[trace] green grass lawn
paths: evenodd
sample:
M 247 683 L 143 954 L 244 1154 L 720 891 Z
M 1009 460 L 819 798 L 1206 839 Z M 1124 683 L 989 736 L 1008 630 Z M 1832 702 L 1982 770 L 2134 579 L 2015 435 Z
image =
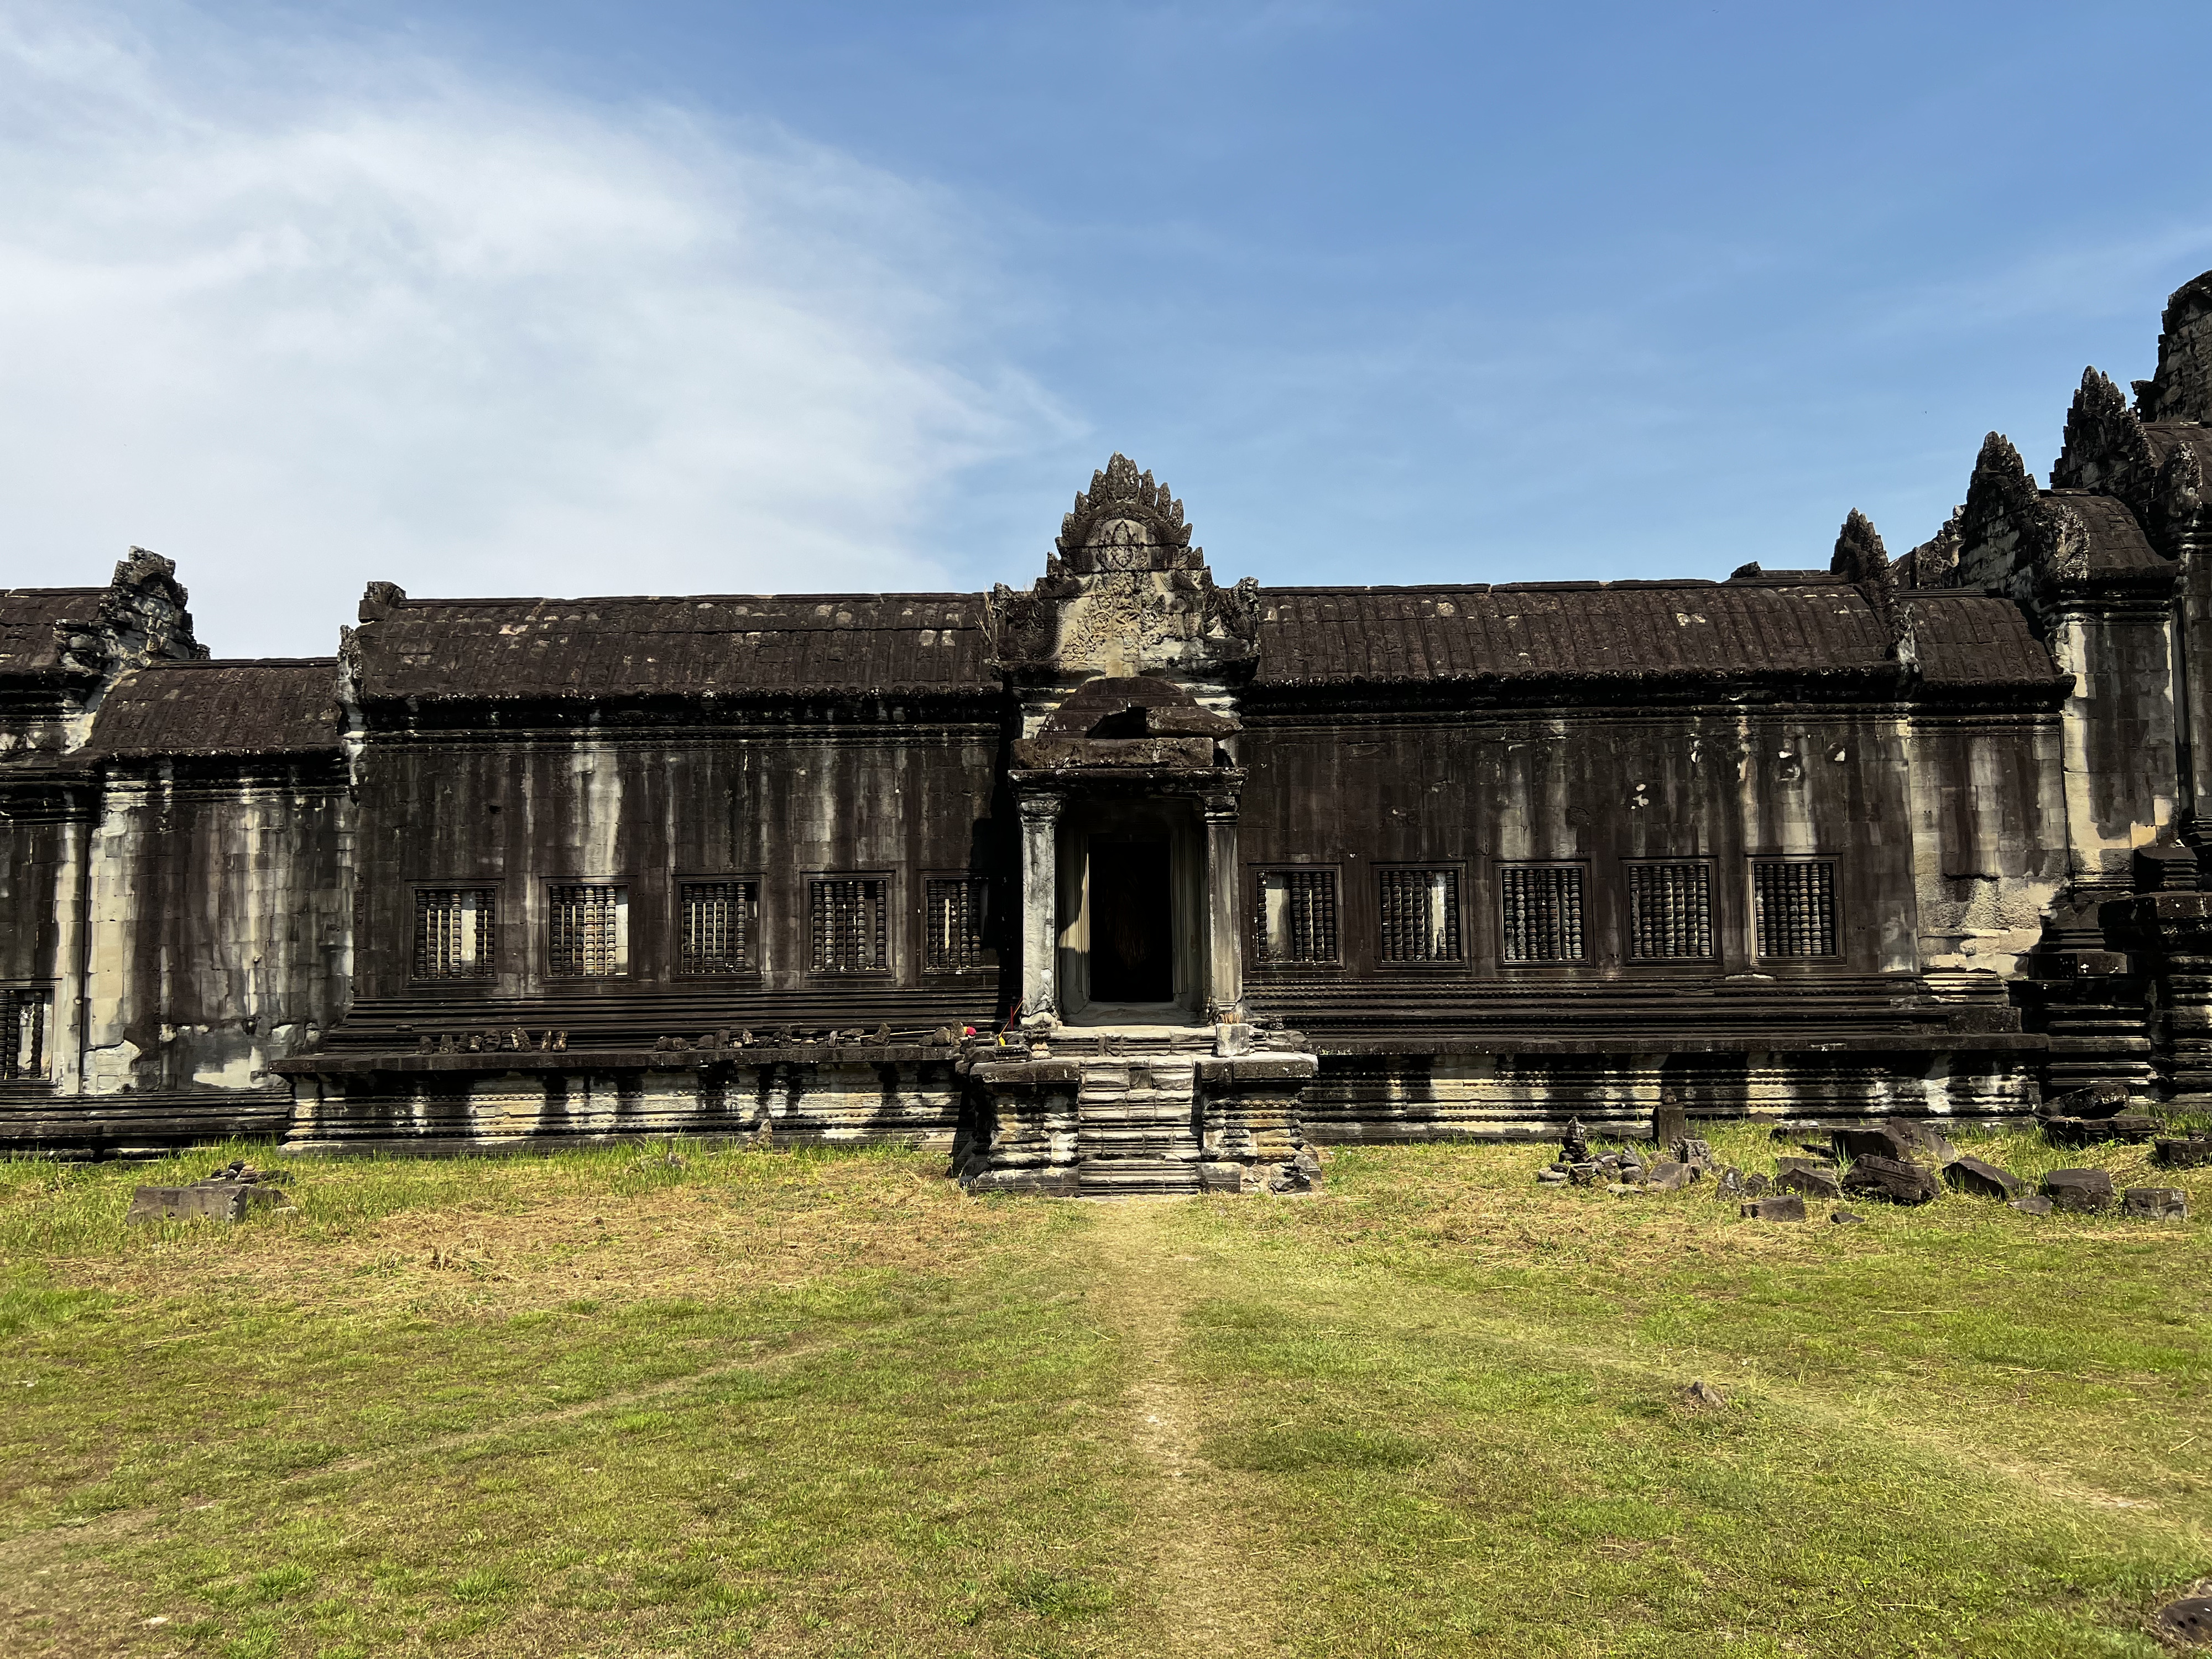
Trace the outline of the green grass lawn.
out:
M 283 1162 L 296 1213 L 125 1231 L 129 1191 L 271 1148 L 212 1148 L 166 1166 L 0 1166 L 0 1654 L 455 1654 L 2154 1655 L 2147 1614 L 2212 1571 L 2212 1177 L 2149 1171 L 2136 1147 L 2058 1154 L 2020 1134 L 1967 1148 L 2027 1174 L 2067 1162 L 2191 1189 L 2188 1224 L 2025 1215 L 1960 1197 L 1913 1212 L 1855 1204 L 1865 1224 L 1749 1223 L 1706 1190 L 1620 1197 L 1532 1183 L 1548 1148 L 1447 1146 L 1338 1152 L 1322 1195 L 1107 1205 L 963 1197 L 922 1154 L 609 1150 L 518 1160 Z M 1774 1144 L 1748 1127 L 1715 1137 L 1732 1162 L 1769 1168 Z M 1681 1398 L 1698 1377 L 1729 1401 L 1700 1412 Z

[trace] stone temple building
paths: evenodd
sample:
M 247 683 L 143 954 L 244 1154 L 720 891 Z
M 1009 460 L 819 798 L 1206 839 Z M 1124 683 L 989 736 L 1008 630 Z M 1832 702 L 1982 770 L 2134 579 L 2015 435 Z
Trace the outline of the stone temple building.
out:
M 1992 434 L 1948 524 L 1899 559 L 1855 513 L 1828 556 L 1726 579 L 1316 588 L 1218 583 L 1178 500 L 1118 454 L 1079 496 L 1030 586 L 970 593 L 425 599 L 373 582 L 332 659 L 210 660 L 168 561 L 134 551 L 105 588 L 0 590 L 0 1137 L 110 1153 L 236 1129 L 282 1133 L 294 1148 L 456 1150 L 643 1133 L 938 1139 L 971 1184 L 1075 1192 L 1300 1186 L 1325 1142 L 1649 1127 L 1656 1111 L 1820 1119 L 1887 1111 L 1985 1119 L 2092 1083 L 2201 1105 L 2212 1060 L 2212 933 L 2198 855 L 2212 819 L 2212 273 L 2172 296 L 2154 377 L 2124 395 L 2094 369 L 2084 375 L 2047 488 Z

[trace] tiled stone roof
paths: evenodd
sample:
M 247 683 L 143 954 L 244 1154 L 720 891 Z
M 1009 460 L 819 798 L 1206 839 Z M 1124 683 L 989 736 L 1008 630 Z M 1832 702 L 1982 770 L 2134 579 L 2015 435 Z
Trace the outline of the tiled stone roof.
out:
M 813 691 L 936 694 L 997 690 L 1000 682 L 988 670 L 982 595 L 935 594 L 646 597 L 398 601 L 365 613 L 358 637 L 362 696 L 368 699 L 797 695 Z
M 337 749 L 342 730 L 337 694 L 335 658 L 295 659 L 162 662 L 131 671 L 121 677 L 103 700 L 83 757 L 88 759 L 329 752 Z
M 1890 664 L 1888 631 L 1858 586 L 1822 576 L 1778 572 L 1769 577 L 1719 582 L 1559 583 L 1452 587 L 1275 589 L 1264 592 L 1260 683 L 1284 684 L 1361 681 L 1785 678 L 1880 672 Z M 2009 602 L 1966 596 L 1949 599 L 1923 656 L 1930 678 L 1972 678 L 1979 663 L 2007 680 L 2051 678 L 2051 662 Z
M 70 632 L 90 633 L 95 628 L 106 588 L 0 588 L 0 677 L 47 674 L 64 671 L 61 651 Z

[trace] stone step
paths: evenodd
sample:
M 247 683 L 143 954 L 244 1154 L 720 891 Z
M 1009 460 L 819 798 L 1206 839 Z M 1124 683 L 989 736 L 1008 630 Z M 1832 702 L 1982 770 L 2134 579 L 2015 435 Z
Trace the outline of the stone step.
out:
M 1133 1196 L 1195 1194 L 1201 1189 L 1198 1166 L 1194 1161 L 1133 1158 L 1085 1158 L 1077 1167 L 1077 1190 L 1085 1196 Z
M 1186 1131 L 1178 1133 L 1164 1128 L 1121 1127 L 1095 1130 L 1086 1128 L 1078 1141 L 1083 1157 L 1158 1156 L 1198 1158 L 1199 1142 Z

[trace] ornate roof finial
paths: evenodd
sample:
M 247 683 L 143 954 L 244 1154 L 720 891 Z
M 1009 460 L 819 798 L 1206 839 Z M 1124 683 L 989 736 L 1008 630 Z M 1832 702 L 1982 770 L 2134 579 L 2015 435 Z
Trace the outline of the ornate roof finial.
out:
M 1832 559 L 1830 572 L 1857 585 L 1891 638 L 1893 652 L 1901 635 L 1901 620 L 1894 605 L 1894 578 L 1883 542 L 1871 520 L 1856 507 L 1850 512 L 1838 537 Z
M 1853 581 L 1872 580 L 1886 574 L 1889 562 L 1883 543 L 1872 521 L 1861 511 L 1854 507 L 1848 514 L 1836 542 L 1830 568 L 1832 573 Z
M 1073 570 L 1081 574 L 1103 569 L 1161 569 L 1182 568 L 1193 563 L 1192 527 L 1185 522 L 1182 504 L 1148 471 L 1139 472 L 1133 461 L 1117 451 L 1103 470 L 1095 472 L 1087 492 L 1079 493 L 1054 545 Z

